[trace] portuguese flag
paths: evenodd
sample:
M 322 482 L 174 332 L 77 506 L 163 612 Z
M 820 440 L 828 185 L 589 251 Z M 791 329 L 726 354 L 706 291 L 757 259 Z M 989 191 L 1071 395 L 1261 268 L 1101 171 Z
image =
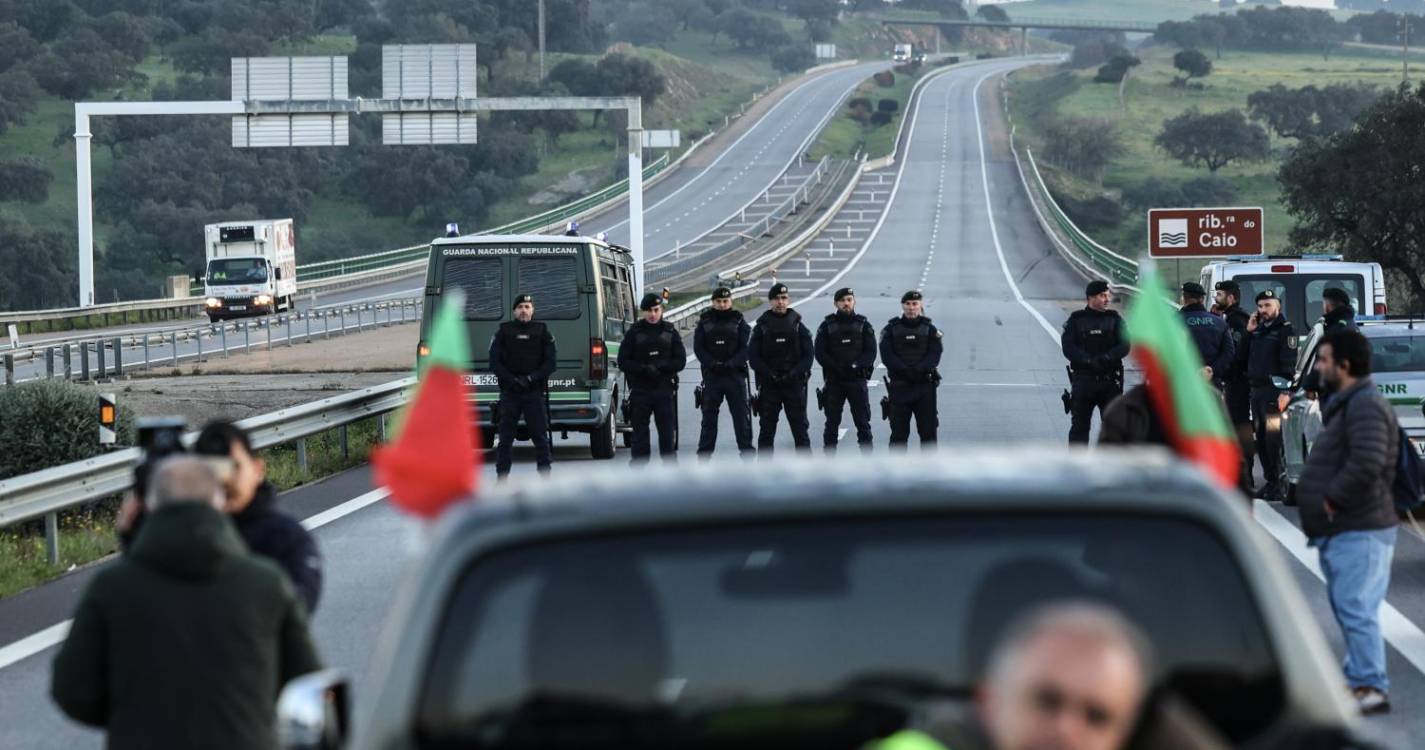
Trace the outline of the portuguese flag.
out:
M 473 387 L 466 384 L 464 374 L 472 358 L 463 313 L 463 295 L 448 292 L 430 328 L 430 354 L 421 364 L 420 380 L 397 425 L 395 439 L 372 453 L 376 482 L 390 490 L 392 502 L 406 511 L 425 518 L 437 517 L 447 506 L 475 491 L 481 460 L 478 423 L 473 420 L 467 395 Z
M 1144 370 L 1151 404 L 1159 417 L 1165 432 L 1177 453 L 1195 463 L 1226 487 L 1236 487 L 1240 466 L 1240 448 L 1215 389 L 1201 374 L 1201 358 L 1179 313 L 1166 297 L 1162 281 L 1152 263 L 1145 262 L 1140 268 L 1140 294 L 1128 310 L 1126 325 L 1133 354 Z

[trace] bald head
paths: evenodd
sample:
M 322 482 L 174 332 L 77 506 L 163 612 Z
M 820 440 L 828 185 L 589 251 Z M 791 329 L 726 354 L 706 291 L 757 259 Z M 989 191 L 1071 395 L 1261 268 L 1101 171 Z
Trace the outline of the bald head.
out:
M 988 678 L 979 695 L 982 721 L 994 744 L 999 750 L 1120 750 L 1128 740 L 1149 687 L 1152 671 L 1148 645 L 1136 628 L 1111 609 L 1088 603 L 1051 606 L 1033 613 L 1011 630 L 992 656 Z
M 207 503 L 219 509 L 223 507 L 222 487 L 214 473 L 202 460 L 191 456 L 181 455 L 164 459 L 154 469 L 150 480 L 146 502 L 151 510 L 182 503 Z

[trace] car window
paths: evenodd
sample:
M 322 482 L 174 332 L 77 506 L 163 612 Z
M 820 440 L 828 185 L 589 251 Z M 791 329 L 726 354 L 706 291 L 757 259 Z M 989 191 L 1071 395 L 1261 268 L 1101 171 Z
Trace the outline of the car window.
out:
M 582 259 L 576 257 L 520 257 L 518 263 L 518 284 L 520 292 L 533 295 L 535 302 L 536 318 L 545 320 L 576 319 L 580 317 L 578 265 Z
M 1359 276 L 1337 278 L 1314 278 L 1305 284 L 1305 298 L 1307 307 L 1319 311 L 1322 304 L 1324 291 L 1329 288 L 1338 288 L 1346 291 L 1351 300 L 1351 307 L 1358 313 L 1369 313 L 1362 306 L 1362 282 Z
M 444 260 L 442 283 L 443 289 L 458 288 L 465 292 L 465 317 L 469 320 L 497 320 L 501 318 L 505 309 L 503 293 L 504 281 L 504 266 L 502 260 L 498 258 L 452 257 Z
M 1371 368 L 1374 373 L 1425 372 L 1425 336 L 1403 335 L 1402 336 L 1368 337 L 1372 349 Z
M 1296 330 L 1297 335 L 1303 335 L 1310 326 L 1322 316 L 1322 293 L 1328 288 L 1335 287 L 1345 289 L 1353 301 L 1353 306 L 1358 314 L 1363 312 L 1362 307 L 1364 280 L 1360 274 L 1283 274 L 1246 275 L 1234 277 L 1241 287 L 1244 307 L 1251 307 L 1258 293 L 1266 289 L 1272 289 L 1283 301 L 1283 311 Z
M 455 589 L 430 660 L 420 708 L 420 734 L 466 746 L 497 747 L 465 731 L 520 712 L 539 697 L 564 696 L 598 705 L 694 707 L 734 703 L 751 707 L 809 700 L 864 680 L 895 675 L 968 691 L 984 669 L 986 656 L 1012 619 L 1039 604 L 1065 598 L 1101 600 L 1116 605 L 1146 630 L 1158 650 L 1161 676 L 1234 740 L 1269 726 L 1282 709 L 1280 673 L 1257 609 L 1234 559 L 1214 535 L 1192 523 L 1156 518 L 1098 517 L 876 519 L 791 526 L 700 529 L 571 541 L 508 551 L 474 565 Z

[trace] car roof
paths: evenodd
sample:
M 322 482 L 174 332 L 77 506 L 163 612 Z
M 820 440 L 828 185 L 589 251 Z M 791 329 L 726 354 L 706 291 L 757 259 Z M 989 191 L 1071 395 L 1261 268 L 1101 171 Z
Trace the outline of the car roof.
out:
M 1406 321 L 1384 321 L 1358 320 L 1357 325 L 1360 332 L 1369 338 L 1392 336 L 1406 336 L 1416 334 L 1425 335 L 1425 321 L 1416 321 L 1412 324 Z
M 431 245 L 458 245 L 481 244 L 518 243 L 563 244 L 592 244 L 608 247 L 608 244 L 595 238 L 579 236 L 531 234 L 516 234 L 506 235 L 473 233 L 456 237 L 443 237 L 434 239 Z

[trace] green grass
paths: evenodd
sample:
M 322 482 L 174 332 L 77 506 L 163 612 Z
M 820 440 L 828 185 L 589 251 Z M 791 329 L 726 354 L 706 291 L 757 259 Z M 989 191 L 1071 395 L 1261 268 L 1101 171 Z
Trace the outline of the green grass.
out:
M 910 93 L 919 77 L 935 68 L 923 66 L 914 76 L 896 72 L 894 85 L 887 87 L 880 86 L 871 77 L 861 83 L 848 99 L 869 98 L 874 111 L 881 99 L 895 99 L 899 105 L 890 122 L 884 125 L 862 124 L 851 117 L 849 107 L 844 107 L 841 115 L 830 122 L 810 150 L 810 158 L 819 159 L 824 156 L 836 158 L 850 158 L 859 150 L 864 150 L 870 160 L 891 154 L 895 146 L 895 139 Z
M 1328 61 L 1318 54 L 1278 54 L 1225 51 L 1200 92 L 1177 89 L 1169 85 L 1177 73 L 1171 62 L 1173 48 L 1144 50 L 1143 61 L 1126 88 L 1124 106 L 1120 106 L 1115 85 L 1092 83 L 1093 71 L 1076 72 L 1080 85 L 1071 94 L 1055 99 L 1063 88 L 1048 80 L 1058 71 L 1044 67 L 1016 75 L 1011 86 L 1013 107 L 1021 138 L 1033 145 L 1044 127 L 1055 115 L 1106 118 L 1116 123 L 1127 151 L 1108 168 L 1099 186 L 1056 173 L 1062 187 L 1080 195 L 1106 190 L 1114 193 L 1150 177 L 1180 181 L 1209 175 L 1207 169 L 1182 166 L 1152 144 L 1165 121 L 1195 106 L 1206 112 L 1246 107 L 1248 95 L 1276 83 L 1292 88 L 1313 84 L 1363 81 L 1385 88 L 1399 84 L 1400 68 L 1386 65 L 1380 57 L 1354 52 L 1333 54 Z M 1293 141 L 1273 137 L 1273 158 L 1265 162 L 1229 165 L 1216 173 L 1238 187 L 1238 205 L 1263 207 L 1267 246 L 1271 252 L 1290 251 L 1287 236 L 1294 223 L 1281 204 L 1275 176 L 1281 158 Z M 1146 243 L 1146 218 L 1132 215 L 1114 229 L 1096 233 L 1096 239 L 1109 246 L 1138 253 Z

